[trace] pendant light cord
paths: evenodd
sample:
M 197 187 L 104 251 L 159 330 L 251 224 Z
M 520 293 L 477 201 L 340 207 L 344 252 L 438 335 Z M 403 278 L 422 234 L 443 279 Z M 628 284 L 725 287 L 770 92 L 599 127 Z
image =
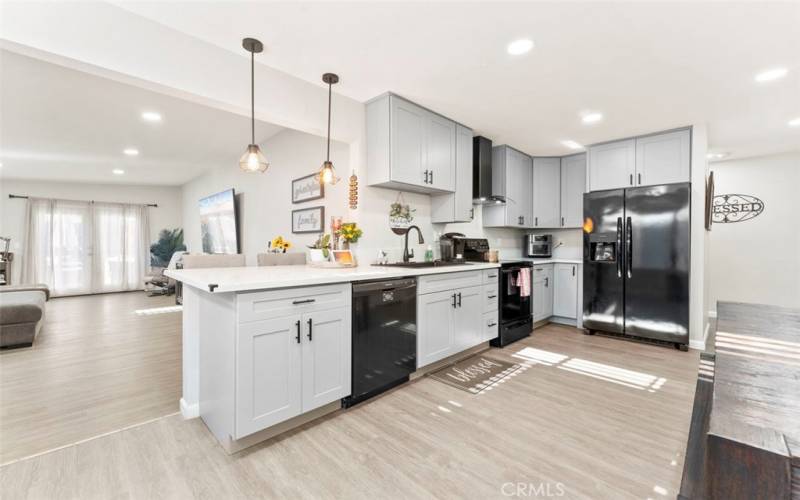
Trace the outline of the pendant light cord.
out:
M 255 144 L 255 138 L 254 130 L 255 126 L 254 124 L 255 120 L 254 119 L 254 53 L 255 52 L 251 51 L 251 140 L 251 144 Z
M 332 84 L 333 83 L 329 82 L 329 94 L 328 111 L 327 134 L 327 148 L 326 161 L 330 162 L 330 139 L 331 117 L 331 111 L 332 89 Z

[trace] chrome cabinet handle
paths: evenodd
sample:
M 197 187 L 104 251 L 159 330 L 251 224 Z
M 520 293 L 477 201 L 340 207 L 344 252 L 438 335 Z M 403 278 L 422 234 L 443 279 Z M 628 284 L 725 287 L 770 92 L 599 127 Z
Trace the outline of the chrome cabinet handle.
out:
M 622 218 L 618 216 L 617 221 L 617 243 L 616 247 L 617 271 L 618 278 L 622 278 L 622 253 L 623 255 L 622 246 L 623 233 L 622 222 Z
M 293 304 L 296 305 L 311 303 L 315 302 L 315 299 L 306 299 L 302 300 L 297 300 L 293 301 Z
M 309 341 L 312 341 L 313 340 L 312 331 L 313 325 L 312 320 L 313 319 L 309 318 L 307 324 L 308 322 L 308 337 Z
M 627 217 L 626 226 L 627 264 L 626 266 L 627 272 L 627 277 L 630 278 L 632 277 L 632 264 L 633 260 L 632 255 L 633 246 L 632 237 L 632 221 L 631 217 Z

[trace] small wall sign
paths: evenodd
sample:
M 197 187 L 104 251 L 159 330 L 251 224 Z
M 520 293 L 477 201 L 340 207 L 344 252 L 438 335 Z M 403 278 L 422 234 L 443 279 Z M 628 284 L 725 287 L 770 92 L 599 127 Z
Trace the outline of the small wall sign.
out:
M 292 212 L 292 233 L 318 233 L 323 231 L 324 211 L 324 206 L 319 206 L 302 209 L 294 210 Z
M 312 174 L 292 181 L 292 203 L 300 203 L 312 200 L 324 198 L 324 185 L 316 178 L 316 174 Z
M 712 219 L 713 223 L 731 223 L 747 221 L 756 217 L 764 211 L 764 202 L 755 196 L 740 194 L 725 194 L 713 196 L 712 213 Z

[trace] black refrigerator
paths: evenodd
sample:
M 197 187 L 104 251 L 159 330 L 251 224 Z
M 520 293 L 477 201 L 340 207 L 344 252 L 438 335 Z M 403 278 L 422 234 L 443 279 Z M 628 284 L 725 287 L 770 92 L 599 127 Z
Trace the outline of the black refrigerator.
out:
M 685 350 L 689 340 L 690 217 L 690 183 L 662 185 L 593 192 L 584 195 L 583 272 L 583 327 L 590 331 L 602 331 L 670 342 Z

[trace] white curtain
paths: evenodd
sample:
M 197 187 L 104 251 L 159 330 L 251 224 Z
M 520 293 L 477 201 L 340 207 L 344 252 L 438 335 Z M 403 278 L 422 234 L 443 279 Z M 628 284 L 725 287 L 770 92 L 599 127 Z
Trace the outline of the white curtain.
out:
M 140 205 L 54 200 L 30 198 L 28 202 L 27 226 L 22 283 L 46 283 L 54 296 L 135 290 L 142 289 L 144 279 L 149 267 L 149 223 L 147 206 Z

